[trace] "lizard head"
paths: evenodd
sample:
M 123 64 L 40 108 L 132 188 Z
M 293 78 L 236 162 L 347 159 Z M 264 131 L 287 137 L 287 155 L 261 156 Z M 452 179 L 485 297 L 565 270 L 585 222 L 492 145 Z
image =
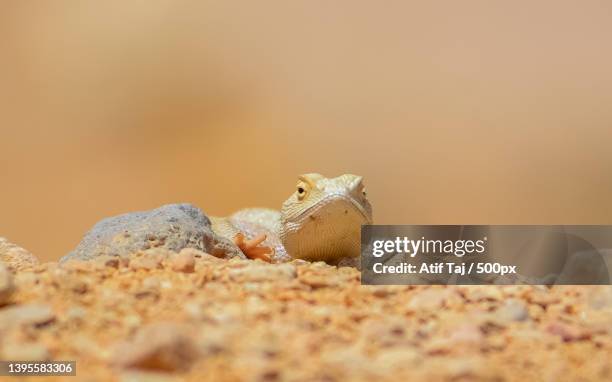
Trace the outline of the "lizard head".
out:
M 357 257 L 360 252 L 360 236 L 361 224 L 372 224 L 372 208 L 367 198 L 366 191 L 360 176 L 347 174 L 334 178 L 327 178 L 319 174 L 306 174 L 299 177 L 296 190 L 283 205 L 281 211 L 281 218 L 280 237 L 286 250 L 292 257 L 312 261 L 322 261 L 333 262 L 344 257 Z

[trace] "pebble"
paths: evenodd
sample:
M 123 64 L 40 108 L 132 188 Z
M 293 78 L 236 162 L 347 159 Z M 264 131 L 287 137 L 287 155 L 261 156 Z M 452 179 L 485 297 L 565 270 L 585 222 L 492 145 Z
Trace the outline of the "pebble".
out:
M 183 307 L 183 310 L 187 316 L 191 319 L 198 320 L 202 319 L 203 315 L 203 312 L 201 307 L 199 303 L 193 302 L 188 302 L 190 303 L 186 303 Z
M 354 361 L 358 364 L 361 363 L 372 367 L 375 371 L 382 368 L 386 370 L 400 369 L 400 368 L 408 366 L 415 366 L 422 362 L 422 357 L 416 349 L 407 347 L 401 348 L 393 348 L 379 354 L 378 355 L 374 363 L 370 362 L 367 358 L 363 357 L 360 358 L 358 354 Z
M 457 297 L 455 293 L 447 289 L 439 289 L 427 289 L 417 292 L 410 300 L 407 305 L 407 309 L 415 311 L 422 310 L 433 310 L 442 308 L 449 300 Z
M 494 316 L 497 320 L 503 323 L 515 321 L 523 321 L 529 319 L 529 312 L 526 303 L 521 300 L 515 299 L 508 299 L 500 308 L 495 311 Z
M 143 288 L 147 289 L 156 290 L 160 288 L 161 284 L 161 282 L 159 278 L 154 276 L 152 276 L 144 279 L 143 278 L 142 284 Z
M 119 382 L 176 382 L 177 378 L 173 376 L 166 373 L 137 372 L 126 372 L 120 376 Z
M 81 323 L 85 321 L 87 314 L 87 310 L 80 306 L 75 306 L 68 309 L 65 314 L 65 318 L 70 321 L 75 321 L 73 322 Z
M 71 275 L 67 277 L 61 281 L 64 287 L 78 294 L 83 294 L 87 292 L 89 288 L 88 282 L 84 278 Z
M 600 310 L 608 309 L 612 309 L 612 286 L 599 286 L 593 291 L 589 297 L 589 303 L 592 308 Z
M 55 320 L 55 314 L 50 306 L 42 304 L 27 304 L 25 305 L 18 305 L 6 308 L 7 309 L 0 310 L 0 324 L 7 323 L 10 325 L 24 325 L 41 326 L 49 323 Z
M 1 359 L 8 360 L 31 361 L 45 361 L 51 359 L 50 351 L 43 345 L 39 343 L 20 343 L 16 344 L 6 343 L 1 353 L 2 355 Z
M 540 290 L 534 291 L 527 296 L 530 303 L 539 305 L 545 308 L 550 305 L 555 304 L 560 302 L 559 296 L 555 295 L 552 290 Z
M 591 338 L 591 333 L 587 330 L 578 326 L 565 323 L 561 322 L 553 322 L 547 326 L 547 331 L 552 334 L 560 337 L 565 342 L 570 342 L 584 340 Z
M 122 368 L 164 371 L 170 372 L 189 369 L 191 365 L 199 356 L 198 348 L 188 330 L 178 324 L 170 323 L 157 323 L 145 326 L 136 334 L 132 341 L 120 344 L 116 348 L 112 358 L 112 363 Z
M 463 289 L 465 293 L 466 297 L 469 301 L 486 301 L 484 300 L 493 301 L 498 301 L 503 299 L 503 295 L 499 287 L 491 285 L 486 285 L 482 286 L 465 286 Z
M 479 347 L 485 339 L 485 337 L 477 325 L 466 323 L 453 328 L 447 335 L 435 339 L 431 341 L 426 345 L 426 349 L 429 354 L 445 354 L 450 353 L 459 349 L 466 349 L 470 347 Z
M 149 249 L 143 250 L 139 252 L 141 256 L 148 257 L 152 257 L 156 258 L 161 261 L 169 258 L 176 253 L 163 248 L 153 248 Z
M 338 280 L 334 278 L 326 277 L 326 275 L 316 274 L 311 273 L 307 273 L 300 276 L 300 281 L 304 284 L 309 286 L 315 289 L 320 288 L 331 287 L 335 286 L 339 284 Z
M 490 372 L 487 363 L 480 357 L 463 357 L 458 359 L 450 359 L 444 363 L 444 367 L 438 368 L 434 372 L 433 374 L 441 373 L 444 376 L 439 380 L 453 381 L 457 381 L 461 380 L 472 381 L 476 380 L 481 381 L 493 381 L 502 380 L 498 377 L 490 376 Z
M 161 259 L 157 257 L 151 256 L 152 257 L 145 256 L 141 256 L 143 257 L 138 257 L 131 259 L 129 265 L 130 269 L 135 270 L 143 270 L 148 271 L 156 269 L 160 269 L 163 268 Z
M 297 274 L 295 266 L 288 264 L 277 265 L 261 264 L 254 265 L 233 269 L 229 271 L 229 276 L 233 281 L 242 282 L 260 282 L 282 280 L 289 280 L 295 278 Z
M 195 259 L 191 251 L 187 251 L 183 250 L 180 253 L 172 258 L 172 268 L 174 271 L 186 273 L 193 273 L 195 270 Z
M 6 304 L 9 300 L 15 289 L 14 281 L 12 274 L 4 264 L 0 260 L 0 306 Z
M 363 327 L 363 335 L 367 346 L 375 345 L 384 348 L 396 346 L 405 342 L 406 336 L 407 334 L 405 329 L 406 321 L 399 317 L 388 317 L 383 320 L 371 320 L 365 323 Z
M 448 337 L 449 340 L 453 343 L 468 343 L 477 344 L 484 340 L 484 336 L 482 332 L 478 326 L 473 324 L 468 323 L 459 326 L 452 331 Z
M 186 254 L 190 255 L 195 258 L 210 259 L 218 260 L 220 258 L 218 258 L 207 253 L 194 248 L 184 248 L 178 253 L 181 254 Z
M 21 270 L 33 267 L 39 264 L 39 260 L 28 251 L 10 242 L 3 237 L 0 237 L 0 261 L 13 270 Z
M 125 317 L 124 316 L 123 322 L 127 327 L 131 329 L 136 328 L 143 323 L 140 317 L 136 315 L 129 315 Z
M 79 260 L 70 260 L 63 263 L 62 263 L 61 267 L 67 270 L 75 271 L 80 272 L 86 272 L 90 271 L 94 268 L 92 263 L 87 261 Z
M 95 259 L 96 263 L 103 265 L 103 266 L 118 269 L 120 265 L 121 261 L 121 259 L 117 256 L 102 256 L 98 258 Z

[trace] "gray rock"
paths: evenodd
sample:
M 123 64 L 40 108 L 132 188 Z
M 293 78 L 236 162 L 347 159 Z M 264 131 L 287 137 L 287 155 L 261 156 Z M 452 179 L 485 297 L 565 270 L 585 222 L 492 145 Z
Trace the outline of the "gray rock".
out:
M 104 219 L 96 224 L 84 237 L 74 251 L 62 258 L 61 262 L 73 259 L 87 260 L 101 256 L 124 256 L 153 248 L 161 248 L 177 252 L 185 248 L 194 248 L 216 256 L 221 256 L 229 258 L 237 256 L 244 258 L 242 252 L 230 241 L 215 234 L 212 230 L 209 218 L 198 208 L 190 204 L 169 204 L 153 210 L 141 212 L 134 212 Z

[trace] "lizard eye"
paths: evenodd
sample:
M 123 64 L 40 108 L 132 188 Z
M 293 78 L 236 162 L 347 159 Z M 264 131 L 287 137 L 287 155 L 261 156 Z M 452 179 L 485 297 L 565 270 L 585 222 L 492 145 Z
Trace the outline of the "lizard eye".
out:
M 305 187 L 303 185 L 299 185 L 297 188 L 297 194 L 298 198 L 300 201 L 304 199 L 306 195 L 307 191 Z
M 365 187 L 362 189 L 362 194 L 365 198 L 367 195 L 367 193 Z

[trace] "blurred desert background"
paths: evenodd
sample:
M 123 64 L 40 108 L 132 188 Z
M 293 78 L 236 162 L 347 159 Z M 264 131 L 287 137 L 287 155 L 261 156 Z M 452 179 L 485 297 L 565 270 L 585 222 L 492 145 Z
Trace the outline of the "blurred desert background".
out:
M 603 1 L 463 2 L 364 1 L 300 2 L 169 1 L 47 2 L 9 0 L 0 2 L 0 235 L 26 248 L 44 260 L 55 260 L 72 249 L 91 226 L 104 217 L 174 202 L 193 202 L 209 214 L 222 215 L 247 206 L 278 207 L 293 191 L 298 173 L 318 172 L 332 177 L 346 172 L 364 175 L 377 223 L 400 224 L 486 223 L 612 224 L 612 3 Z

